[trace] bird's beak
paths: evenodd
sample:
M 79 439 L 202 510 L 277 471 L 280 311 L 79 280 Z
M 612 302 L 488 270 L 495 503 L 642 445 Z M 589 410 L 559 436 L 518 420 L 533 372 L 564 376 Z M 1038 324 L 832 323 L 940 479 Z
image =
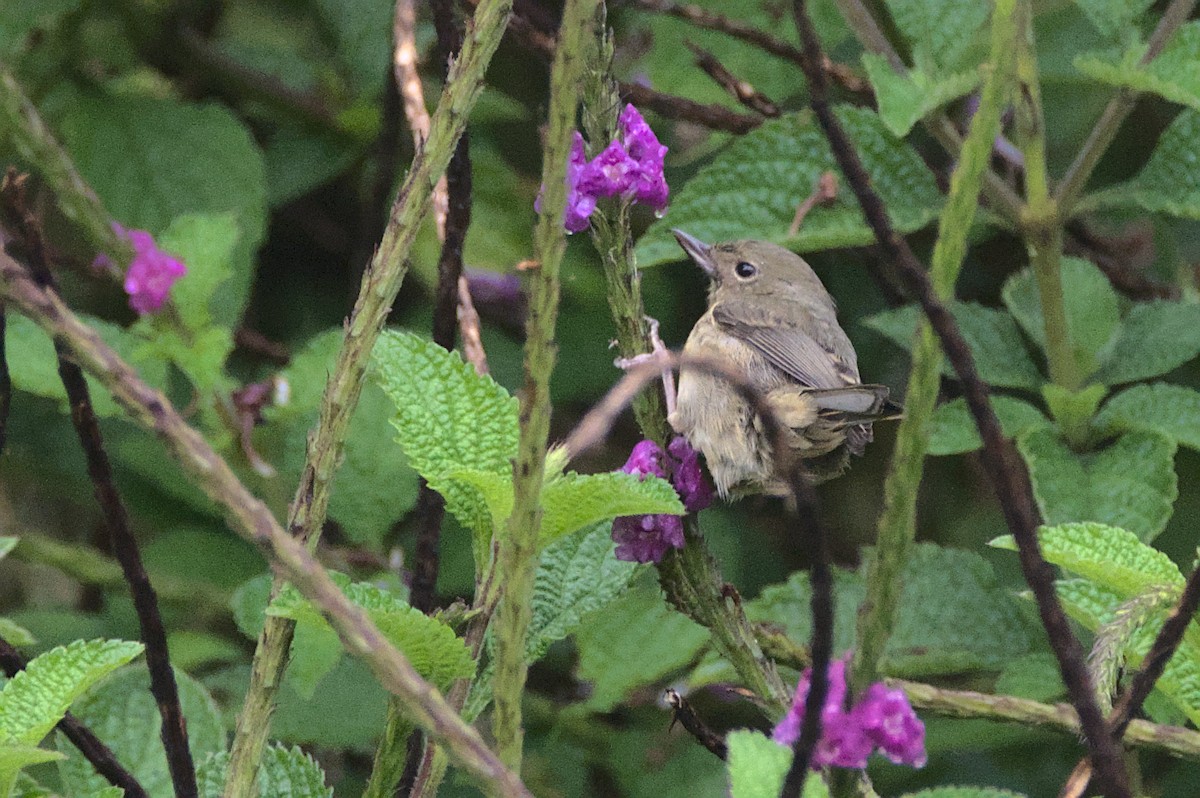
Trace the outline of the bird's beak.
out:
M 712 247 L 708 244 L 697 238 L 679 229 L 673 229 L 672 231 L 681 248 L 688 254 L 691 259 L 711 277 L 716 277 L 716 270 L 712 255 Z

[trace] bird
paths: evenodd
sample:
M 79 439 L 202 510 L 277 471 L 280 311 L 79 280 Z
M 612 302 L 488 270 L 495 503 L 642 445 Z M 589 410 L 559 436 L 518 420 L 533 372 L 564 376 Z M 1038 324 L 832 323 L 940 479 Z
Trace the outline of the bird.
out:
M 788 446 L 802 462 L 807 479 L 814 484 L 835 477 L 847 468 L 850 454 L 861 455 L 873 436 L 871 422 L 899 417 L 903 408 L 890 400 L 887 386 L 862 383 L 854 347 L 838 322 L 835 302 L 804 258 L 780 246 L 761 240 L 740 240 L 710 245 L 677 228 L 672 231 L 683 250 L 710 278 L 707 312 L 696 322 L 684 346 L 677 395 L 668 417 L 670 426 L 703 454 L 719 494 L 725 499 L 755 494 L 785 495 L 790 491 L 784 475 L 778 474 L 769 431 L 750 403 L 730 381 L 700 367 L 701 359 L 733 371 L 763 397 L 783 427 Z

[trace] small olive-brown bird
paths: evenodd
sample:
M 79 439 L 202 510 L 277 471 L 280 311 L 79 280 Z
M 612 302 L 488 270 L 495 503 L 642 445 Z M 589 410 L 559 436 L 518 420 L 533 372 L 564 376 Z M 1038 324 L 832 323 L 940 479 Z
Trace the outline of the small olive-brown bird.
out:
M 855 350 L 836 318 L 836 303 L 804 259 L 775 244 L 750 239 L 710 245 L 676 228 L 674 235 L 687 254 L 711 279 L 708 311 L 696 322 L 683 349 L 684 357 L 711 359 L 736 372 L 763 395 L 787 431 L 788 444 L 802 460 L 812 482 L 824 481 L 843 472 L 851 454 L 860 455 L 872 437 L 871 421 L 897 417 L 901 408 L 888 400 L 888 387 L 861 383 Z M 787 492 L 786 484 L 776 472 L 768 430 L 751 406 L 728 381 L 685 363 L 681 368 L 676 406 L 668 421 L 702 453 L 722 497 L 761 493 L 779 495 Z

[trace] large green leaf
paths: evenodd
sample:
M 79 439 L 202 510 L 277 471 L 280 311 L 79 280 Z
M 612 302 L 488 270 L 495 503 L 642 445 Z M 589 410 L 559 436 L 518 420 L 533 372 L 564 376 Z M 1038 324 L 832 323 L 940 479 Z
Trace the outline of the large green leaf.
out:
M 1153 2 L 1153 0 L 1076 0 L 1076 3 L 1096 28 L 1106 36 L 1115 37 L 1132 29 L 1135 22 Z
M 1132 532 L 1107 525 L 1087 522 L 1062 524 L 1039 528 L 1038 537 L 1043 557 L 1049 562 L 1107 588 L 1125 598 L 1132 598 L 1152 588 L 1167 587 L 1182 589 L 1184 579 L 1178 568 L 1167 555 L 1142 542 Z M 1007 535 L 990 542 L 995 546 L 1016 551 L 1016 546 L 1012 537 Z
M 73 102 L 61 125 L 62 138 L 81 172 L 117 220 L 129 228 L 145 229 L 157 236 L 175 219 L 183 214 L 232 212 L 242 233 L 233 256 L 233 276 L 218 288 L 212 307 L 221 325 L 231 327 L 240 319 L 253 274 L 253 256 L 264 235 L 266 224 L 266 186 L 261 154 L 246 126 L 223 106 L 186 104 L 177 100 L 105 94 L 84 96 Z
M 371 95 L 377 93 L 389 71 L 391 51 L 391 6 L 376 0 L 318 0 L 315 5 L 336 46 L 339 61 L 346 67 L 358 89 Z
M 1146 42 L 1137 41 L 1127 49 L 1082 54 L 1075 59 L 1075 67 L 1089 77 L 1109 84 L 1142 92 L 1152 92 L 1175 102 L 1200 109 L 1200 22 L 1190 22 L 1181 26 L 1169 40 L 1161 53 L 1145 66 L 1140 63 L 1147 50 Z M 1137 5 L 1145 4 L 1145 0 L 1132 0 Z
M 963 398 L 958 398 L 937 407 L 932 416 L 928 449 L 928 454 L 932 456 L 957 454 L 978 450 L 982 445 L 975 422 Z M 1039 409 L 1018 398 L 993 394 L 990 398 L 992 408 L 1000 422 L 1002 430 L 1006 437 L 1014 437 L 1030 429 L 1050 427 L 1051 423 Z
M 957 302 L 951 305 L 951 311 L 973 353 L 979 374 L 988 383 L 998 386 L 1036 390 L 1044 380 L 1027 351 L 1016 323 L 1008 313 L 967 302 Z M 877 314 L 864 320 L 865 324 L 907 350 L 911 350 L 920 310 L 911 305 Z M 948 362 L 943 363 L 943 374 L 952 375 Z
M 1075 359 L 1082 371 L 1089 375 L 1095 371 L 1105 351 L 1117 335 L 1121 325 L 1117 296 L 1109 281 L 1093 263 L 1077 258 L 1063 258 L 1060 271 L 1062 284 L 1067 331 L 1074 349 Z M 1033 269 L 1028 268 L 1006 280 L 1002 293 L 1005 304 L 1028 336 L 1044 350 L 1046 345 L 1040 293 Z
M 1074 452 L 1050 429 L 1034 429 L 1018 437 L 1018 447 L 1029 468 L 1035 496 L 1046 524 L 1093 521 L 1127 529 L 1144 542 L 1152 541 L 1165 527 L 1178 494 L 1177 478 L 1174 466 L 1175 443 L 1163 435 L 1152 432 L 1131 432 L 1123 435 L 1110 445 L 1098 451 L 1081 454 Z
M 333 789 L 325 785 L 325 773 L 317 762 L 298 747 L 287 747 L 274 742 L 264 751 L 257 777 L 259 798 L 333 798 Z M 224 793 L 225 779 L 230 755 L 223 751 L 210 756 L 197 766 L 197 779 L 200 798 L 221 798 Z
M 949 74 L 931 74 L 919 69 L 910 70 L 904 75 L 897 74 L 883 57 L 868 52 L 862 55 L 863 64 L 876 94 L 880 117 L 891 132 L 898 137 L 906 136 L 916 123 L 935 110 L 949 102 L 972 91 L 979 84 L 979 75 L 972 71 Z
M 1093 423 L 1098 435 L 1109 435 L 1134 430 L 1158 432 L 1186 447 L 1200 450 L 1200 392 L 1181 386 L 1164 383 L 1133 385 L 1109 400 L 1096 416 Z
M 153 798 L 168 798 L 174 794 L 160 735 L 161 719 L 157 703 L 149 690 L 149 677 L 145 668 L 131 667 L 116 673 L 75 706 L 73 713 L 111 748 L 116 757 L 138 780 Z M 226 750 L 225 726 L 215 702 L 201 685 L 178 669 L 175 673 L 182 709 L 187 726 L 190 750 L 194 760 L 199 761 L 213 753 Z M 59 763 L 59 772 L 72 795 L 84 795 L 105 788 L 107 782 L 64 736 L 59 734 L 56 739 L 57 748 L 68 757 Z
M 1133 179 L 1096 194 L 1092 199 L 1094 204 L 1112 207 L 1139 207 L 1150 212 L 1161 213 L 1188 219 L 1200 219 L 1200 171 L 1195 168 L 1196 159 L 1200 157 L 1200 112 L 1190 108 L 1180 113 L 1164 131 L 1148 162 Z
M 1136 303 L 1123 321 L 1120 334 L 1093 378 L 1107 386 L 1143 380 L 1164 374 L 1184 364 L 1200 354 L 1200 304 L 1165 302 Z
M 677 192 L 665 217 L 652 225 L 637 245 L 636 256 L 641 267 L 684 258 L 670 231 L 676 227 L 709 242 L 743 238 L 765 239 L 801 252 L 872 243 L 873 235 L 851 193 L 842 190 L 833 204 L 813 209 L 795 237 L 787 236 L 797 205 L 810 194 L 816 181 L 824 171 L 838 171 L 825 138 L 810 113 L 799 113 L 769 121 L 732 144 Z M 856 144 L 874 186 L 886 203 L 893 225 L 901 232 L 915 231 L 935 219 L 943 201 L 930 172 L 913 150 L 893 136 L 875 113 L 864 109 L 842 107 L 837 114 Z
M 792 760 L 792 749 L 778 744 L 763 734 L 745 729 L 740 729 L 727 734 L 729 780 L 731 798 L 775 798 L 779 795 Z M 802 792 L 802 798 L 827 798 L 829 794 L 827 786 L 819 774 L 809 773 Z
M 951 68 L 960 67 L 973 45 L 981 44 L 979 34 L 989 16 L 991 4 L 967 0 L 887 0 L 887 6 L 900 30 L 913 46 L 917 66 L 936 65 Z
M 112 640 L 73 641 L 70 645 L 55 648 L 37 657 L 0 688 L 0 744 L 36 745 L 61 719 L 71 705 L 99 680 L 141 653 L 143 647 L 140 643 Z
M 665 480 L 650 477 L 643 479 L 635 475 L 618 472 L 585 475 L 569 472 L 545 484 L 542 495 L 543 514 L 540 538 L 543 544 L 557 539 L 563 535 L 594 524 L 620 516 L 655 514 L 683 515 L 685 510 L 674 488 Z

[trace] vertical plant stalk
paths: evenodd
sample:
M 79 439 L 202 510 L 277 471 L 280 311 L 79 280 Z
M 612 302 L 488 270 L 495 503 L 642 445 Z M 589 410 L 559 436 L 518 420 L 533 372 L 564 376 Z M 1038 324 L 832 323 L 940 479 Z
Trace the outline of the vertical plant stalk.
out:
M 1009 528 L 1017 542 L 1023 574 L 1035 597 L 1041 620 L 1057 659 L 1064 682 L 1081 721 L 1090 755 L 1109 798 L 1128 798 L 1130 791 L 1120 748 L 1105 731 L 1103 718 L 1097 705 L 1081 647 L 1058 600 L 1052 570 L 1041 555 L 1036 533 L 1038 520 L 1028 476 L 1014 448 L 1004 436 L 988 398 L 988 388 L 978 375 L 971 351 L 945 304 L 937 296 L 930 280 L 905 241 L 892 227 L 883 204 L 851 141 L 830 108 L 824 75 L 819 68 L 821 49 L 803 0 L 794 0 L 794 10 L 807 60 L 804 69 L 810 90 L 813 110 L 831 145 L 831 149 L 856 198 L 884 256 L 897 268 L 905 283 L 919 301 L 963 385 L 966 400 L 983 442 L 983 461 Z
M 306 463 L 289 513 L 288 528 L 292 535 L 315 549 L 326 516 L 334 473 L 341 458 L 345 438 L 365 380 L 371 352 L 406 273 L 408 255 L 427 212 L 433 186 L 446 169 L 469 116 L 483 89 L 484 74 L 501 39 L 511 11 L 511 0 L 485 0 L 479 4 L 460 55 L 452 66 L 436 110 L 431 119 L 429 139 L 418 151 L 391 210 L 388 225 L 363 278 L 359 295 L 345 329 L 343 344 L 323 395 L 317 426 L 308 440 Z M 295 624 L 291 620 L 269 617 L 259 638 L 252 666 L 251 682 L 235 733 L 225 790 L 226 798 L 249 798 L 256 789 L 256 772 L 266 743 L 275 697 L 286 666 Z
M 144 644 L 151 691 L 161 716 L 160 734 L 176 798 L 196 798 L 198 794 L 196 775 L 174 672 L 170 662 L 166 634 L 155 592 L 145 568 L 130 523 L 128 512 L 116 483 L 82 369 L 72 358 L 64 342 L 56 336 L 54 346 L 59 375 L 69 403 L 71 420 L 84 453 L 88 472 L 113 552 L 121 567 L 138 619 L 141 639 Z M 4 179 L 2 190 L 5 209 L 17 230 L 23 248 L 27 251 L 34 281 L 44 290 L 55 291 L 56 287 L 42 230 L 25 204 L 23 180 L 10 171 Z
M 699 530 L 696 516 L 684 518 L 685 550 L 669 552 L 657 569 L 666 596 L 678 610 L 710 630 L 718 651 L 732 664 L 748 688 L 778 713 L 787 706 L 789 696 L 772 661 L 764 655 L 740 604 L 721 594 L 724 582 Z M 592 238 L 603 265 L 620 355 L 627 358 L 652 350 L 629 226 L 629 205 L 621 201 L 614 206 L 604 205 L 592 216 Z M 611 76 L 612 41 L 605 30 L 604 13 L 601 7 L 597 47 L 585 76 L 583 123 L 593 147 L 598 148 L 615 137 L 620 106 L 619 88 Z M 655 389 L 639 392 L 632 402 L 635 417 L 643 435 L 665 447 L 670 433 L 661 390 Z
M 534 259 L 536 263 L 530 285 L 525 351 L 524 384 L 520 394 L 520 432 L 514 470 L 514 506 L 505 531 L 501 531 L 498 577 L 503 590 L 496 621 L 496 655 L 493 730 L 502 762 L 519 772 L 523 742 L 521 703 L 527 671 L 525 640 L 532 613 L 531 601 L 537 564 L 541 511 L 540 502 L 551 411 L 549 385 L 556 357 L 555 331 L 560 295 L 559 270 L 566 246 L 563 214 L 567 198 L 566 173 L 583 69 L 593 30 L 598 0 L 566 0 L 551 75 L 547 135 L 544 153 L 541 209 L 534 232 Z
M 4 304 L 0 301 L 0 456 L 4 453 L 6 447 L 8 422 L 10 414 L 12 394 L 12 383 L 7 359 L 6 344 L 6 310 Z
M 859 615 L 854 658 L 849 679 L 851 695 L 857 695 L 880 678 L 879 665 L 894 625 L 902 587 L 902 574 L 916 530 L 916 504 L 929 438 L 929 424 L 936 403 L 943 355 L 927 319 L 920 320 L 905 399 L 905 413 L 899 425 L 894 452 L 884 486 L 884 508 L 879 520 L 875 551 L 866 571 L 867 594 Z M 930 278 L 937 296 L 945 302 L 953 298 L 955 284 L 966 252 L 966 238 L 975 217 L 983 172 L 987 167 L 995 138 L 1001 128 L 1001 115 L 1012 89 L 1016 27 L 1014 0 L 997 0 L 993 11 L 990 56 L 979 104 L 950 182 L 949 196 L 940 218 L 937 241 L 933 250 Z
M 403 700 L 408 717 L 444 744 L 454 761 L 478 782 L 499 796 L 529 798 L 530 794 L 515 773 L 504 767 L 476 730 L 463 721 L 440 694 L 383 635 L 364 610 L 351 602 L 302 542 L 289 535 L 263 502 L 254 496 L 199 432 L 187 424 L 165 395 L 146 384 L 129 365 L 91 329 L 72 313 L 57 295 L 38 286 L 24 267 L 6 254 L 0 252 L 0 295 L 52 336 L 63 341 L 78 364 L 94 377 L 141 428 L 154 432 L 200 490 L 225 511 L 230 528 L 265 553 L 276 572 L 285 578 L 329 620 L 349 654 L 362 657 L 384 689 Z
M 1016 124 L 1018 143 L 1024 155 L 1026 206 L 1022 215 L 1022 228 L 1039 289 L 1050 378 L 1055 383 L 1073 392 L 1083 386 L 1084 376 L 1076 359 L 1066 318 L 1061 277 L 1062 226 L 1057 203 L 1051 195 L 1047 168 L 1045 125 L 1040 90 L 1040 82 L 1033 36 L 1031 0 L 1020 0 L 1017 6 L 1018 28 L 1016 47 L 1018 94 L 1016 104 Z

